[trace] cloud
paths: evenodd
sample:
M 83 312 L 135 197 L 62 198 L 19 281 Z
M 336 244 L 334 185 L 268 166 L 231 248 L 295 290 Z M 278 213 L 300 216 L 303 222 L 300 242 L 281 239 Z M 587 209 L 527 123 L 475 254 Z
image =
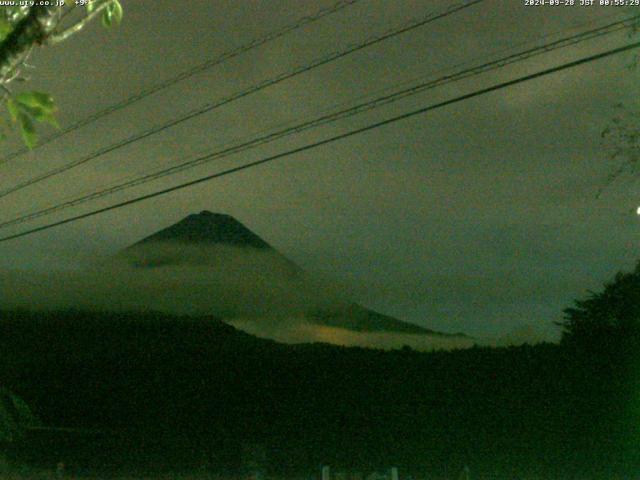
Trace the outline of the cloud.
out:
M 38 310 L 73 308 L 96 310 L 157 310 L 170 313 L 199 315 L 210 314 L 230 318 L 238 316 L 277 318 L 301 314 L 310 308 L 320 308 L 330 305 L 343 305 L 347 300 L 345 290 L 335 284 L 312 278 L 301 272 L 294 273 L 290 264 L 282 257 L 270 252 L 221 246 L 209 247 L 180 246 L 174 247 L 153 247 L 112 258 L 102 259 L 87 268 L 76 271 L 56 271 L 48 273 L 20 272 L 16 271 L 0 273 L 0 296 L 5 307 L 13 308 L 20 307 Z M 158 266 L 146 268 L 135 266 L 142 260 Z
M 293 344 L 321 342 L 344 346 L 353 346 L 386 349 L 396 349 L 408 346 L 416 350 L 423 351 L 446 349 L 466 348 L 470 347 L 475 343 L 473 339 L 458 337 L 444 337 L 386 332 L 357 332 L 335 327 L 310 324 L 304 321 L 279 323 L 271 324 L 253 319 L 237 319 L 230 322 L 235 327 L 259 337 L 270 338 L 280 342 Z
M 353 294 L 364 288 L 342 281 L 304 272 L 275 251 L 223 246 L 153 245 L 122 252 L 114 257 L 104 258 L 92 263 L 90 268 L 42 273 L 19 271 L 0 271 L 0 298 L 4 308 L 24 308 L 36 311 L 75 309 L 102 311 L 158 311 L 175 314 L 214 315 L 249 333 L 287 343 L 326 342 L 339 345 L 381 348 L 400 348 L 406 345 L 418 350 L 462 348 L 473 344 L 473 340 L 388 332 L 356 332 L 341 328 L 313 324 L 307 317 L 308 312 L 325 309 L 338 309 L 351 304 Z

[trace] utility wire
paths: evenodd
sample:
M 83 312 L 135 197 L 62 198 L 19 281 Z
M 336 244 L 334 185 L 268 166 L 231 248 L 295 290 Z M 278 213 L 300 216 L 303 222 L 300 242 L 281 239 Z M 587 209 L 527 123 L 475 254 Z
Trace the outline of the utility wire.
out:
M 377 36 L 370 38 L 364 42 L 352 45 L 340 51 L 331 53 L 308 64 L 264 81 L 222 99 L 207 104 L 186 114 L 143 132 L 133 135 L 114 144 L 102 148 L 87 156 L 56 168 L 6 189 L 0 192 L 0 198 L 4 197 L 37 183 L 70 170 L 116 150 L 154 135 L 237 100 L 284 81 L 389 39 L 405 33 L 479 3 L 485 0 L 471 0 L 451 7 L 442 12 L 425 16 Z
M 640 42 L 631 44 L 586 57 L 577 60 L 504 82 L 444 101 L 402 114 L 322 140 L 283 152 L 252 162 L 209 175 L 171 187 L 105 207 L 11 235 L 0 238 L 0 242 L 4 242 L 93 216 L 109 211 L 114 210 L 202 183 L 277 160 L 289 156 L 306 151 L 341 140 L 403 120 L 495 91 L 561 71 L 572 68 L 640 47 Z
M 38 148 L 47 144 L 115 112 L 125 108 L 149 96 L 159 92 L 251 50 L 277 39 L 356 3 L 361 0 L 341 0 L 331 6 L 318 10 L 315 14 L 303 17 L 292 23 L 229 51 L 225 52 L 218 56 L 182 72 L 162 82 L 147 88 L 117 103 L 100 110 L 41 140 L 34 148 Z M 0 165 L 31 151 L 27 148 L 21 148 L 0 159 Z
M 449 83 L 471 77 L 540 55 L 545 53 L 616 32 L 624 29 L 638 20 L 639 15 L 567 37 L 495 60 L 429 81 L 418 84 L 375 99 L 292 126 L 223 149 L 164 169 L 128 180 L 37 211 L 22 215 L 14 219 L 0 223 L 0 228 L 22 223 L 120 191 L 180 172 L 190 168 L 251 149 L 293 134 L 297 134 L 301 132 L 343 119 L 374 109 Z

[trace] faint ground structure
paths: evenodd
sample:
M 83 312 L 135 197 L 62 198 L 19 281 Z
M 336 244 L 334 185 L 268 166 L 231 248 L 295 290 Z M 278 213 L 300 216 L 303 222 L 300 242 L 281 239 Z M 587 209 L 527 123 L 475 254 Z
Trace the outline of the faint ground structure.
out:
M 8 460 L 7 452 L 10 447 L 24 438 L 26 431 L 30 428 L 37 428 L 41 427 L 41 423 L 22 399 L 6 388 L 0 387 L 0 474 L 6 473 L 10 468 L 10 463 Z
M 0 445 L 5 446 L 24 438 L 25 432 L 31 428 L 38 428 L 42 426 L 40 420 L 36 417 L 28 406 L 22 399 L 6 388 L 0 387 Z

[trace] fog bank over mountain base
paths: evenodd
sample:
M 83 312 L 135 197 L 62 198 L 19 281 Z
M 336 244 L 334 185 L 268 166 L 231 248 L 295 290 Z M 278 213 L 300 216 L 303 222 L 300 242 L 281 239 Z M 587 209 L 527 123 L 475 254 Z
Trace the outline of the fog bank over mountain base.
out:
M 385 330 L 379 327 L 377 331 L 365 331 L 360 328 L 349 328 L 353 323 L 353 304 L 364 287 L 299 269 L 275 251 L 225 245 L 160 245 L 147 246 L 72 269 L 43 273 L 12 271 L 0 272 L 0 301 L 4 309 L 20 308 L 35 311 L 67 310 L 114 311 L 158 311 L 171 314 L 199 316 L 215 316 L 248 333 L 286 343 L 326 342 L 338 345 L 380 348 L 401 348 L 405 345 L 417 350 L 465 348 L 477 343 L 494 345 L 515 344 L 539 340 L 533 331 L 512 338 L 508 335 L 500 339 L 473 339 L 463 336 Z M 314 312 L 333 312 L 319 318 Z M 359 308 L 358 315 L 366 311 Z
M 385 332 L 358 332 L 336 327 L 312 324 L 303 318 L 274 324 L 256 319 L 235 319 L 227 322 L 238 329 L 261 338 L 268 338 L 283 343 L 297 344 L 302 343 L 328 343 L 341 346 L 349 346 L 384 349 L 398 349 L 407 346 L 418 351 L 446 350 L 471 347 L 474 343 L 473 339 L 461 337 L 445 337 Z
M 347 286 L 315 278 L 302 272 L 294 276 L 284 271 L 282 261 L 269 252 L 225 246 L 182 246 L 178 249 L 154 247 L 149 249 L 144 261 L 158 261 L 154 268 L 139 268 L 138 258 L 107 258 L 93 264 L 67 270 L 44 273 L 17 271 L 0 271 L 0 300 L 4 308 L 25 308 L 34 310 L 83 309 L 107 311 L 153 310 L 182 315 L 214 315 L 225 318 L 244 317 L 268 317 L 272 323 L 293 315 L 298 316 L 311 309 L 321 309 L 348 304 L 349 298 Z M 179 250 L 182 262 L 171 263 L 172 254 Z

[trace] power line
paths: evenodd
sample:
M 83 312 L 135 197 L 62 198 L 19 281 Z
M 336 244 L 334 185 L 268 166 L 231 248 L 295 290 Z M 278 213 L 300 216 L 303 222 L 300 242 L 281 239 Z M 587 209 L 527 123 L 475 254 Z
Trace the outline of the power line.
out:
M 234 58 L 242 54 L 266 44 L 314 22 L 339 11 L 360 1 L 361 0 L 341 0 L 331 6 L 318 10 L 315 14 L 303 17 L 292 23 L 238 47 L 206 61 L 180 73 L 162 82 L 145 89 L 115 104 L 111 105 L 76 122 L 62 130 L 47 137 L 38 143 L 35 148 L 41 147 L 68 134 L 115 112 L 125 108 L 147 97 L 163 90 Z M 0 159 L 0 165 L 31 151 L 26 148 L 21 148 Z
M 23 223 L 46 215 L 91 201 L 116 192 L 130 188 L 206 163 L 251 149 L 290 135 L 298 133 L 362 113 L 445 84 L 471 77 L 545 53 L 616 32 L 625 29 L 639 19 L 639 15 L 567 37 L 495 60 L 429 81 L 418 84 L 369 101 L 292 126 L 250 140 L 188 161 L 111 186 L 37 211 L 22 215 L 14 219 L 0 223 L 0 228 Z
M 116 150 L 149 137 L 247 96 L 284 81 L 389 39 L 405 33 L 479 3 L 485 0 L 469 0 L 463 3 L 450 7 L 442 12 L 425 16 L 417 20 L 413 20 L 402 26 L 391 30 L 360 43 L 352 45 L 340 51 L 331 53 L 308 64 L 264 81 L 232 95 L 205 105 L 186 114 L 143 132 L 131 136 L 114 144 L 102 148 L 87 156 L 56 168 L 11 187 L 0 192 L 0 198 L 4 197 L 42 181 L 70 170 Z
M 4 242 L 89 217 L 137 203 L 169 193 L 264 164 L 341 140 L 403 120 L 495 91 L 571 68 L 588 63 L 640 47 L 640 41 L 632 44 L 610 50 L 524 76 L 488 87 L 396 116 L 322 140 L 315 142 L 236 167 L 232 168 L 171 187 L 115 204 L 22 232 L 0 238 L 0 242 Z

